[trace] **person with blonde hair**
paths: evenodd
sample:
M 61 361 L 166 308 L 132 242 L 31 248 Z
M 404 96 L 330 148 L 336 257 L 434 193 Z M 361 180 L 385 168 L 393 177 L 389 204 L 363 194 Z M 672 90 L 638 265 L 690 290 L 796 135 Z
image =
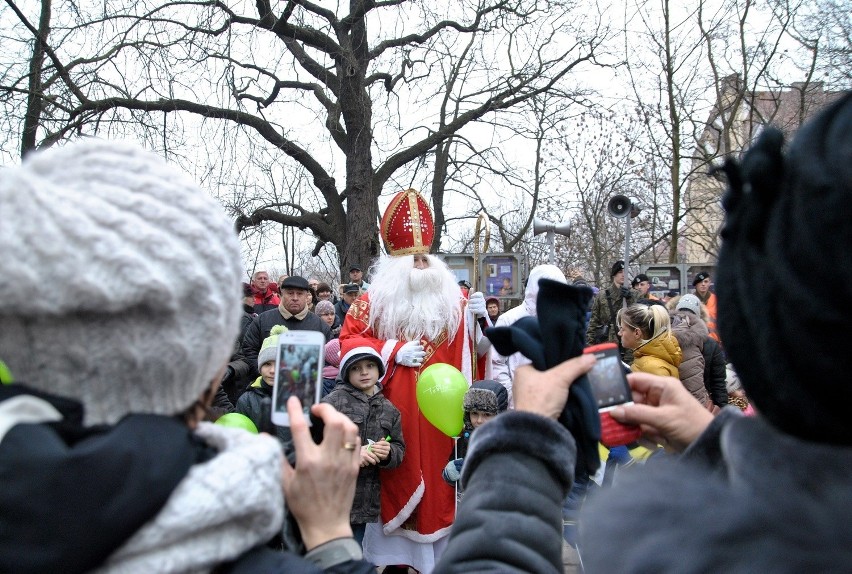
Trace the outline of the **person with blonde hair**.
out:
M 644 372 L 661 375 L 679 377 L 678 367 L 682 358 L 682 352 L 677 340 L 672 334 L 669 314 L 664 305 L 633 304 L 624 309 L 619 310 L 617 314 L 618 333 L 624 348 L 633 350 L 632 371 L 637 372 Z

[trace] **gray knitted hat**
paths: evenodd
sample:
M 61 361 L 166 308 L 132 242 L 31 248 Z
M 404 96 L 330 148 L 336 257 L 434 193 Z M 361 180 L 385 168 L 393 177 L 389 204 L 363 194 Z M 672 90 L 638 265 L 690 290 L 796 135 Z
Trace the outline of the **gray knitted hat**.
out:
M 188 408 L 210 384 L 231 353 L 241 313 L 241 261 L 237 237 L 221 206 L 179 170 L 159 157 L 132 144 L 90 139 L 29 155 L 20 167 L 4 169 L 0 178 L 0 329 L 0 360 L 5 361 L 18 381 L 43 391 L 79 400 L 85 406 L 87 424 L 112 423 L 131 412 L 173 415 Z
M 686 294 L 681 297 L 676 306 L 676 310 L 686 310 L 690 311 L 697 316 L 700 317 L 701 303 L 697 296 L 690 294 Z

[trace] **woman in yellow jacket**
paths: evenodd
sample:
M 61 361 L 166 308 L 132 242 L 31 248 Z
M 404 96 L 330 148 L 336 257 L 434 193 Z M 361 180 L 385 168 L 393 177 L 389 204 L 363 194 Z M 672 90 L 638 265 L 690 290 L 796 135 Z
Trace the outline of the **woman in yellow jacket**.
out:
M 663 305 L 634 304 L 618 312 L 617 317 L 622 346 L 634 350 L 632 368 L 633 372 L 643 372 L 679 378 L 678 368 L 682 358 L 682 352 L 678 343 L 671 331 L 669 313 Z

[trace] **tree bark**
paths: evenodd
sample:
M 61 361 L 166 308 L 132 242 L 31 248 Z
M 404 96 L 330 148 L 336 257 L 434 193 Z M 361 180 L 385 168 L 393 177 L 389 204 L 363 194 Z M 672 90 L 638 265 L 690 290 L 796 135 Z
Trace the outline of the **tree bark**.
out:
M 36 148 L 37 134 L 43 109 L 42 74 L 45 52 L 44 47 L 47 43 L 50 29 L 51 11 L 51 0 L 42 0 L 39 21 L 38 33 L 39 37 L 33 39 L 33 51 L 30 61 L 29 70 L 27 103 L 22 132 L 20 152 L 22 157 Z

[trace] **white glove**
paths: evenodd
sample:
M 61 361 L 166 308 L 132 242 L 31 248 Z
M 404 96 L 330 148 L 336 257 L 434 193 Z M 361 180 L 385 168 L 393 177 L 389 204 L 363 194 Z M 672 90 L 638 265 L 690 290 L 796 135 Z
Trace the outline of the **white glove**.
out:
M 395 360 L 398 364 L 409 367 L 418 367 L 422 364 L 426 354 L 424 349 L 419 341 L 411 341 L 404 344 L 399 350 L 396 355 Z
M 485 298 L 482 292 L 474 292 L 469 296 L 468 303 L 468 308 L 474 316 L 479 317 L 485 316 L 487 312 Z

